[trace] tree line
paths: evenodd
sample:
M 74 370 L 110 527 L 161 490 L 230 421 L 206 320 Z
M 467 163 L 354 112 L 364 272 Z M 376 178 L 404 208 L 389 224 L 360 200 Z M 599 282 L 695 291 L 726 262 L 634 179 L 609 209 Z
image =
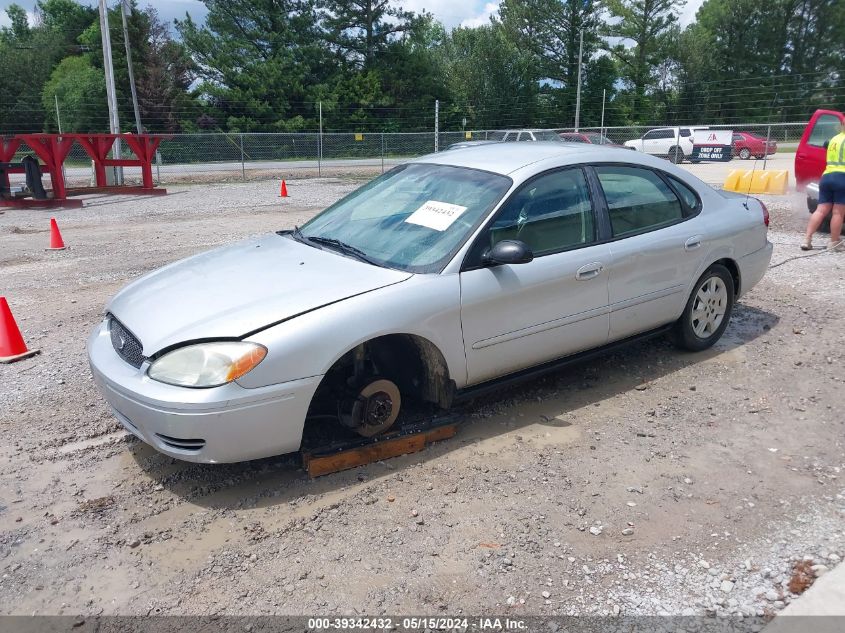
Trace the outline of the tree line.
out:
M 691 24 L 682 29 L 678 21 L 683 0 L 504 0 L 487 25 L 447 29 L 430 14 L 407 11 L 395 0 L 204 0 L 209 12 L 201 25 L 188 15 L 168 26 L 153 9 L 131 5 L 128 28 L 142 121 L 149 132 L 284 132 L 317 130 L 321 113 L 324 131 L 416 131 L 433 129 L 435 101 L 439 101 L 441 130 L 572 126 L 575 118 L 579 51 L 583 46 L 580 123 L 585 126 L 607 125 L 803 121 L 818 106 L 845 110 L 845 3 L 838 0 L 705 0 Z M 0 30 L 0 133 L 58 131 L 108 131 L 100 24 L 97 9 L 71 0 L 38 0 L 34 25 L 20 6 L 12 4 L 6 10 L 11 25 Z M 120 119 L 124 132 L 134 127 L 120 5 L 108 11 Z

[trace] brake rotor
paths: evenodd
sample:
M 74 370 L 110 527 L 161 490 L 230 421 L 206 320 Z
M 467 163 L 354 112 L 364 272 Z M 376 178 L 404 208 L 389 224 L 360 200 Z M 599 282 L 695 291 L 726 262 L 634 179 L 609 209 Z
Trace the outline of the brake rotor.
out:
M 401 397 L 398 387 L 391 381 L 384 379 L 378 379 L 366 385 L 359 393 L 352 407 L 351 420 L 351 427 L 359 434 L 365 437 L 372 437 L 385 431 L 391 427 L 397 419 L 401 406 Z

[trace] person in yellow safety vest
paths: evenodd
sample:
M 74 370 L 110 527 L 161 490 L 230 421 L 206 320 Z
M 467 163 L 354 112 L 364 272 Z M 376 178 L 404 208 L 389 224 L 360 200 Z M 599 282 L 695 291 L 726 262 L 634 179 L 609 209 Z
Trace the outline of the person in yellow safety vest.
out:
M 839 133 L 830 140 L 827 148 L 826 161 L 826 167 L 819 184 L 819 198 L 817 208 L 810 218 L 807 228 L 805 239 L 801 246 L 801 250 L 812 250 L 812 236 L 817 231 L 828 214 L 832 213 L 830 224 L 830 242 L 827 248 L 832 251 L 840 251 L 845 250 L 841 236 L 842 227 L 845 220 L 845 123 L 843 123 Z

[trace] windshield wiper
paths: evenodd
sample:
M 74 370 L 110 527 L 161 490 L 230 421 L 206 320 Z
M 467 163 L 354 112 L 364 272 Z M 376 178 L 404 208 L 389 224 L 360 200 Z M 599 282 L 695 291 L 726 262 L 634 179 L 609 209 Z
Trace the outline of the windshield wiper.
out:
M 295 240 L 318 248 L 327 247 L 345 254 L 350 255 L 361 261 L 382 267 L 383 265 L 371 258 L 365 253 L 359 249 L 334 238 L 330 238 L 317 236 L 305 236 L 297 226 L 289 233 Z
M 303 236 L 300 231 L 299 235 L 307 241 L 307 242 L 329 247 L 342 253 L 350 255 L 364 262 L 381 267 L 381 264 L 370 257 L 365 253 L 359 249 L 351 245 L 345 243 L 337 239 L 317 236 Z
M 308 244 L 310 240 L 301 231 L 298 226 L 295 225 L 293 230 L 289 233 L 295 240 L 303 243 Z

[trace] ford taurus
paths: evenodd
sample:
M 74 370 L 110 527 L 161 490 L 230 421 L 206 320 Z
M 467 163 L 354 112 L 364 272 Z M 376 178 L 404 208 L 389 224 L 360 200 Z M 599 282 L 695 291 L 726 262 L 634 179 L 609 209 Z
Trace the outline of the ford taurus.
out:
M 341 199 L 302 226 L 206 252 L 170 265 L 134 281 L 114 297 L 87 343 L 94 379 L 120 422 L 132 433 L 166 455 L 197 462 L 235 462 L 299 450 L 306 421 L 342 425 L 368 437 L 387 431 L 408 404 L 430 402 L 442 407 L 507 380 L 526 377 L 623 343 L 670 331 L 680 347 L 697 352 L 715 344 L 728 325 L 735 301 L 763 278 L 773 250 L 767 238 L 768 212 L 758 200 L 712 189 L 682 169 L 649 155 L 599 146 L 538 142 L 527 144 L 491 144 L 430 155 L 396 167 Z

